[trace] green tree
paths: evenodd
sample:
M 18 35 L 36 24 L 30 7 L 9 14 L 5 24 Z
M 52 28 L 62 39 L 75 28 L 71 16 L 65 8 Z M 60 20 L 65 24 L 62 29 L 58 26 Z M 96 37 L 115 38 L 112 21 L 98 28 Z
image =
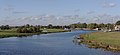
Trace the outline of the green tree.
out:
M 81 26 L 81 28 L 87 28 L 87 24 L 86 23 L 82 23 Z
M 30 26 L 28 25 L 26 26 L 27 25 L 23 26 L 17 29 L 17 32 L 22 33 L 32 33 L 41 32 L 42 30 L 41 31 L 39 26 Z
M 106 24 L 107 29 L 113 29 L 114 28 L 114 24 L 107 23 L 109 24 Z
M 48 28 L 51 29 L 53 25 L 51 23 L 50 25 L 49 23 Z
M 102 23 L 98 25 L 98 28 L 105 28 L 105 24 Z
M 120 20 L 116 22 L 116 25 L 120 25 Z
M 31 26 L 28 24 L 26 24 L 25 27 L 28 28 Z
M 10 29 L 10 26 L 8 25 L 4 25 L 6 26 L 2 25 L 1 27 L 1 31 L 2 30 Z
M 22 33 L 22 28 L 18 28 L 17 31 L 18 33 Z
M 91 29 L 94 29 L 98 27 L 99 26 L 95 23 L 90 23 L 90 25 L 89 23 L 87 27 Z
M 27 28 L 23 28 L 22 31 L 22 33 L 28 33 L 28 32 Z

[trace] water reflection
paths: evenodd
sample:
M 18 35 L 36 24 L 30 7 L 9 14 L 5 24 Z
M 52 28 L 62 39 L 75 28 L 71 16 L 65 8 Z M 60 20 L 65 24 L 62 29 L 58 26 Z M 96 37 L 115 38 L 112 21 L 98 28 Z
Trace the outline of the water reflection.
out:
M 82 44 L 80 39 L 74 39 L 73 42 L 75 45 L 81 45 Z
M 80 35 L 77 35 L 73 36 L 73 43 L 78 44 L 76 45 L 81 45 L 81 42 Z
M 74 32 L 60 33 L 46 34 L 36 35 L 25 37 L 20 38 L 16 37 L 16 38 L 14 37 L 2 39 L 0 39 L 0 55 L 120 55 L 120 53 L 114 53 L 106 51 L 102 51 L 98 49 L 91 49 L 87 48 L 84 44 L 81 44 L 81 40 L 77 40 L 80 38 L 75 38 L 72 36 L 79 35 L 75 37 L 79 37 L 80 34 L 84 34 L 92 31 L 76 31 Z

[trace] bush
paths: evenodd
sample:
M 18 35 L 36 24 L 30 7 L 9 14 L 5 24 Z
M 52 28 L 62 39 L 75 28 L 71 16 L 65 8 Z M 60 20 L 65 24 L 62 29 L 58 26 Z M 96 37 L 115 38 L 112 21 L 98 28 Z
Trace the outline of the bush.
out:
M 40 30 L 40 28 L 36 26 L 32 26 L 28 27 L 24 26 L 25 27 L 18 28 L 17 31 L 19 33 L 31 33 L 42 32 L 42 30 Z

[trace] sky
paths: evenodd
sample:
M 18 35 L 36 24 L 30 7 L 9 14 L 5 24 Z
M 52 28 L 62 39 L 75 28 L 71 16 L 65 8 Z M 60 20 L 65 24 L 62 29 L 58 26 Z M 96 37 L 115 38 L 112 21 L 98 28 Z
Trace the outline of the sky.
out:
M 0 0 L 0 25 L 22 25 L 26 24 L 39 25 L 46 25 L 50 24 L 57 25 L 67 25 L 80 22 L 81 23 L 114 23 L 118 20 L 120 20 L 120 0 Z

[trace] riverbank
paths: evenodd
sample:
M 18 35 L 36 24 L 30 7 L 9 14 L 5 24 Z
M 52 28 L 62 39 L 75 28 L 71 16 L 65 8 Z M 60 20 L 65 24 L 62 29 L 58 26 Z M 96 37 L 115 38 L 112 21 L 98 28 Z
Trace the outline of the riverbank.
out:
M 12 29 L 8 30 L 0 30 L 0 38 L 13 37 L 17 37 L 28 36 L 41 34 L 53 33 L 62 32 L 69 32 L 70 30 L 57 29 L 47 29 L 48 31 L 47 32 L 43 32 L 31 33 L 18 33 L 16 30 L 18 29 Z
M 93 33 L 80 35 L 81 43 L 86 44 L 87 44 L 89 48 L 102 48 L 106 50 L 113 51 L 120 51 L 120 32 L 95 32 Z

